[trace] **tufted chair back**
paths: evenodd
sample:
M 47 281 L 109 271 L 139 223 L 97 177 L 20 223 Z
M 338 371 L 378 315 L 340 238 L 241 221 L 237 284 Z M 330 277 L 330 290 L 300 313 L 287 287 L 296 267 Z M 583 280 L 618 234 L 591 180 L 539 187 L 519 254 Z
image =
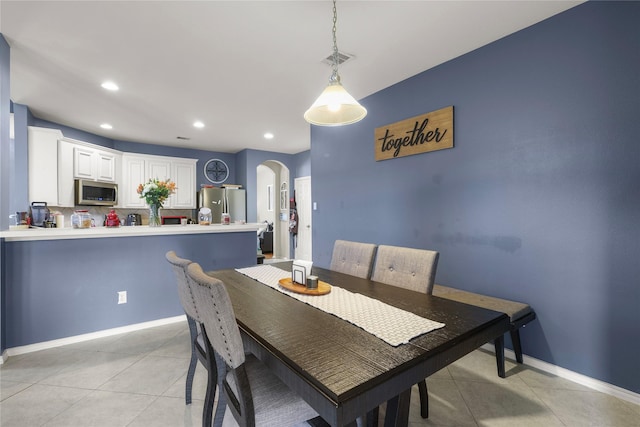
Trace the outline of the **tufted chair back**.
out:
M 223 282 L 204 273 L 200 265 L 193 262 L 187 269 L 187 274 L 201 321 L 207 332 L 207 336 L 213 348 L 224 361 L 232 368 L 236 368 L 244 362 L 245 355 L 242 341 L 229 296 Z
M 178 293 L 182 306 L 186 314 L 196 321 L 199 321 L 199 317 L 197 311 L 194 298 L 188 283 L 187 278 L 186 269 L 192 262 L 190 260 L 178 257 L 174 251 L 170 251 L 165 254 L 167 260 L 171 265 L 176 277 Z
M 370 278 L 371 268 L 373 263 L 374 255 L 376 251 L 376 244 L 354 242 L 342 240 L 335 240 L 330 267 L 330 270 L 339 272 L 366 279 Z
M 395 286 L 428 294 L 432 293 L 439 255 L 437 251 L 381 245 L 377 249 L 374 269 L 371 280 Z

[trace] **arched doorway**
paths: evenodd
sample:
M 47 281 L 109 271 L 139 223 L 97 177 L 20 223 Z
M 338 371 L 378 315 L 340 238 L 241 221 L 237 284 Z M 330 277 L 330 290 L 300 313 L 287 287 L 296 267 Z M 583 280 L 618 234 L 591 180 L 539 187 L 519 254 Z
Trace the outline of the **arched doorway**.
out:
M 289 179 L 289 169 L 283 164 L 277 161 L 272 160 L 268 160 L 257 166 L 256 173 L 256 180 L 257 222 L 262 223 L 266 221 L 273 224 L 273 258 L 282 259 L 290 259 L 290 249 L 289 228 L 288 230 L 290 188 Z

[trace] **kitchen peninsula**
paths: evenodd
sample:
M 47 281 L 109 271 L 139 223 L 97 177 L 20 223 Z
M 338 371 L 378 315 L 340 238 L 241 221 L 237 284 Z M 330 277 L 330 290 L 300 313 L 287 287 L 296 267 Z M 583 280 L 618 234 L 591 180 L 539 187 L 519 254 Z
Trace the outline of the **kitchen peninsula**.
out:
M 112 228 L 98 227 L 86 229 L 32 229 L 0 232 L 5 258 L 3 273 L 6 279 L 2 307 L 6 329 L 4 348 L 9 350 L 25 346 L 175 317 L 184 314 L 177 295 L 174 274 L 165 259 L 165 253 L 170 250 L 201 265 L 207 270 L 242 267 L 256 264 L 257 224 L 203 225 L 149 227 L 145 226 Z M 122 290 L 127 292 L 127 303 L 118 304 L 119 294 Z

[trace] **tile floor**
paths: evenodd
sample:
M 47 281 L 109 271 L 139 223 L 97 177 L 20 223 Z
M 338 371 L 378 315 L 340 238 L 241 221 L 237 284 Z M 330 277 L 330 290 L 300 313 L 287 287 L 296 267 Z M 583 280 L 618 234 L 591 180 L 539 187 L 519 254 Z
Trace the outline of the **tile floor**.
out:
M 64 426 L 69 427 L 104 426 L 153 427 L 200 426 L 206 378 L 202 366 L 197 367 L 194 385 L 194 403 L 187 407 L 184 403 L 185 377 L 190 353 L 188 328 L 186 322 L 163 326 L 12 357 L 0 367 L 0 427 Z M 506 379 L 500 379 L 496 373 L 494 355 L 482 350 L 477 350 L 429 378 L 430 419 L 420 419 L 417 386 L 413 391 L 409 426 L 603 426 L 622 427 L 640 426 L 640 407 L 554 376 L 508 362 Z

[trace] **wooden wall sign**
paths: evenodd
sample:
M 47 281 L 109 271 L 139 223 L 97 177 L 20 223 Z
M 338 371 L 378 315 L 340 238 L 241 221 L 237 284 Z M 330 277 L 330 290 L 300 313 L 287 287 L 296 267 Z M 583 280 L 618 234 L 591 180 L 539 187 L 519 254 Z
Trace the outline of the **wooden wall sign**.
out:
M 444 149 L 453 148 L 453 105 L 442 109 L 411 118 L 375 129 L 375 160 L 378 161 Z

